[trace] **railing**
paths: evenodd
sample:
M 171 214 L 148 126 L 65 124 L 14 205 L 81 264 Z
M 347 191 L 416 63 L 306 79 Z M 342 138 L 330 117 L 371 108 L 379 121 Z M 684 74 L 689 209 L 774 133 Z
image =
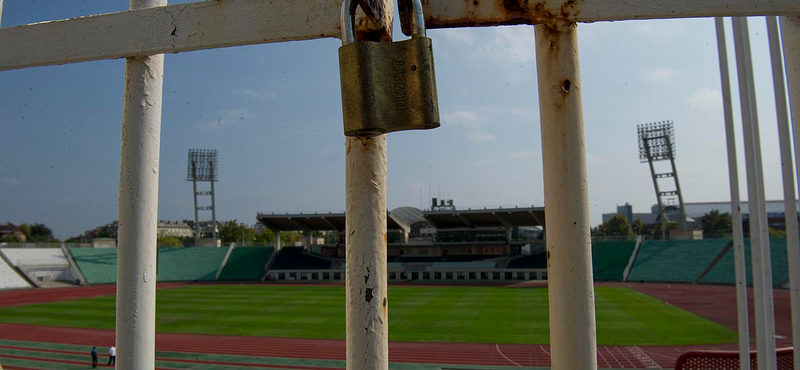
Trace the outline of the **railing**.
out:
M 388 280 L 397 282 L 410 280 L 427 281 L 528 281 L 532 280 L 547 281 L 547 269 L 488 269 L 484 268 L 472 269 L 467 268 L 437 269 L 428 268 L 423 271 L 409 271 L 397 268 L 388 268 Z M 326 270 L 270 270 L 267 274 L 267 281 L 344 281 L 345 269 L 328 269 Z

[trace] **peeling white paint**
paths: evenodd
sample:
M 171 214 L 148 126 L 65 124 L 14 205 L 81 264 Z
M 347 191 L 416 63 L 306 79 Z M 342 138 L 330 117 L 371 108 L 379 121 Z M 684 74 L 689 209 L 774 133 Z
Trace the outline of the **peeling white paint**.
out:
M 181 52 L 245 45 L 340 37 L 339 18 L 340 0 L 227 0 L 223 1 L 205 1 L 75 18 L 0 29 L 0 70 L 4 70 L 96 60 Z M 370 23 L 359 7 L 356 18 L 359 29 L 376 30 L 378 25 Z M 386 13 L 390 29 L 393 10 Z M 159 0 L 147 3 L 167 5 Z
M 588 370 L 597 369 L 595 312 L 592 273 L 586 156 L 583 112 L 582 107 L 577 34 L 577 25 L 559 24 L 557 29 L 546 25 L 535 25 L 537 69 L 538 74 L 545 203 L 547 207 L 546 220 L 548 231 L 546 239 L 548 270 L 551 358 L 553 370 L 574 369 Z
M 381 135 L 367 139 L 347 137 L 346 172 L 346 280 L 347 370 L 388 370 L 388 313 L 386 243 L 386 178 L 387 174 L 386 135 Z
M 118 253 L 116 343 L 118 353 L 116 365 L 119 370 L 155 369 L 155 279 L 147 277 L 156 277 L 156 252 L 158 197 L 158 179 L 164 56 L 160 55 L 134 57 L 126 60 L 120 179 Z M 167 0 L 132 0 L 130 8 L 165 5 Z

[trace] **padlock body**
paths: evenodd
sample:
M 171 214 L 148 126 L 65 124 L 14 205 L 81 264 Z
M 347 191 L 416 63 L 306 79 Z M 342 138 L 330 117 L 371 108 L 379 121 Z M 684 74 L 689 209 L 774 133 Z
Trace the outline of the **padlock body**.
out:
M 403 41 L 390 43 L 362 41 L 344 45 L 339 50 L 342 101 L 344 124 L 344 132 L 346 136 L 371 136 L 394 131 L 438 128 L 440 124 L 431 39 L 424 37 L 416 37 Z

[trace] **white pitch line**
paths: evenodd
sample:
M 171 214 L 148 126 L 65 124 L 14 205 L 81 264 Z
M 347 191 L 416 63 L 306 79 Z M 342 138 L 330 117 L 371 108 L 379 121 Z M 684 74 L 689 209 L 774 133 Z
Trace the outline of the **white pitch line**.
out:
M 496 344 L 496 348 L 499 354 L 508 361 L 517 366 L 518 367 L 522 367 L 521 365 L 507 357 L 507 356 L 503 354 L 499 347 L 499 344 Z

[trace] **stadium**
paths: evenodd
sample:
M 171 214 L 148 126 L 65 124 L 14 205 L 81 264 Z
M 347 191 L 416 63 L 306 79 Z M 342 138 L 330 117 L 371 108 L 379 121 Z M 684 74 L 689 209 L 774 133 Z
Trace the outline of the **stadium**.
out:
M 794 350 L 800 346 L 800 250 L 795 172 L 800 172 L 800 119 L 800 2 L 787 0 L 630 1 L 410 0 L 394 0 L 181 0 L 82 1 L 79 7 L 29 2 L 0 0 L 0 121 L 4 122 L 0 209 L 8 222 L 0 226 L 0 370 L 81 369 L 99 365 L 127 370 L 228 369 L 468 370 L 721 369 L 800 370 Z M 457 208 L 451 200 L 432 199 L 429 210 L 422 207 L 422 183 L 433 179 L 464 187 L 469 201 L 543 202 L 539 205 Z M 239 227 L 233 215 L 255 217 L 262 241 L 234 243 L 227 228 L 223 246 L 217 214 Z M 591 219 L 623 194 L 638 205 L 654 190 L 656 202 L 646 220 L 636 219 L 628 202 L 595 229 Z M 118 219 L 98 228 L 93 242 L 61 243 L 40 219 L 74 231 L 113 215 Z M 704 194 L 691 199 L 725 200 L 731 214 L 703 213 L 705 235 L 683 197 L 685 190 Z M 691 187 L 681 190 L 675 158 L 674 120 L 686 123 L 686 161 Z M 639 164 L 647 163 L 653 187 L 640 181 L 623 135 L 636 124 Z M 764 106 L 774 102 L 777 133 L 758 127 Z M 734 117 L 729 62 L 734 59 L 741 117 Z M 187 217 L 191 181 L 194 219 L 163 223 L 158 217 Z M 220 172 L 217 145 L 234 160 Z M 659 20 L 706 18 L 668 28 Z M 185 179 L 175 160 L 189 148 Z M 221 172 L 232 180 L 228 189 L 214 188 Z M 430 29 L 437 36 L 438 84 Z M 769 64 L 774 92 L 763 88 Z M 745 177 L 747 213 L 738 187 Z M 748 17 L 759 17 L 758 28 L 748 29 Z M 308 213 L 280 213 L 295 205 Z M 342 212 L 318 211 L 331 203 Z M 411 39 L 392 40 L 397 29 Z M 420 208 L 409 206 L 419 190 Z M 260 48 L 266 43 L 284 43 L 284 47 Z
M 452 202 L 434 201 L 429 210 L 401 206 L 387 214 L 387 259 L 391 315 L 389 319 L 391 369 L 474 369 L 543 368 L 550 367 L 548 309 L 545 208 L 527 207 L 457 210 Z M 341 213 L 284 214 L 258 213 L 258 222 L 274 232 L 326 232 L 326 238 L 305 238 L 305 245 L 280 246 L 247 246 L 158 248 L 158 266 L 156 364 L 159 369 L 261 368 L 266 369 L 343 369 L 344 339 L 345 215 Z M 591 246 L 597 310 L 598 365 L 610 369 L 671 368 L 682 352 L 703 350 L 737 350 L 734 260 L 731 239 L 671 240 L 637 236 L 633 237 L 595 237 Z M 0 306 L 0 361 L 6 369 L 84 369 L 89 346 L 110 347 L 114 342 L 117 249 L 78 245 L 6 244 L 2 246 Z M 777 346 L 791 347 L 786 239 L 771 239 Z

